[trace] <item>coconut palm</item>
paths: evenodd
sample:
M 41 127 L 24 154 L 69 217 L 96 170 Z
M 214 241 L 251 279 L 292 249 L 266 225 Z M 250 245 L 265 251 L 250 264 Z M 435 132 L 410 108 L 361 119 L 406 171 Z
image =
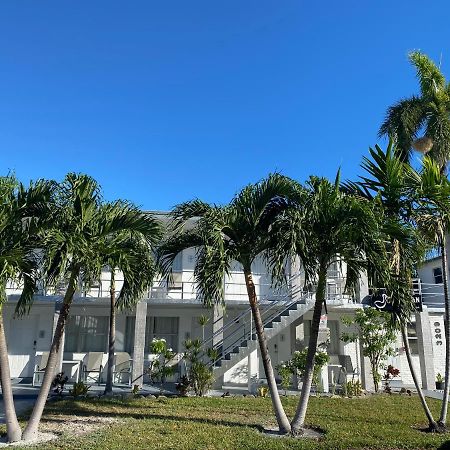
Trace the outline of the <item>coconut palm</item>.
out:
M 196 200 L 178 205 L 172 213 L 174 233 L 164 242 L 160 250 L 161 265 L 165 271 L 169 271 L 175 258 L 182 250 L 193 247 L 197 249 L 197 256 L 194 273 L 195 281 L 205 304 L 210 305 L 224 302 L 224 277 L 230 270 L 235 261 L 241 264 L 244 274 L 248 297 L 252 311 L 262 360 L 271 396 L 274 412 L 281 432 L 290 432 L 290 426 L 280 400 L 269 353 L 252 272 L 252 265 L 257 257 L 266 257 L 269 246 L 269 225 L 275 216 L 275 212 L 283 202 L 283 198 L 292 194 L 295 189 L 293 181 L 276 173 L 260 182 L 247 186 L 227 205 L 222 207 Z M 192 225 L 186 226 L 189 221 Z M 281 260 L 285 260 L 284 254 Z
M 37 181 L 26 188 L 12 176 L 0 177 L 0 196 L 2 200 L 0 204 L 0 376 L 5 412 L 8 441 L 13 442 L 21 439 L 22 431 L 17 420 L 13 399 L 7 348 L 3 320 L 3 308 L 7 300 L 6 289 L 8 281 L 23 286 L 22 293 L 17 304 L 16 312 L 20 314 L 26 312 L 30 307 L 34 293 L 36 289 L 37 275 L 39 271 L 39 260 L 38 255 L 35 251 L 39 244 L 37 238 L 40 228 L 44 226 L 48 218 L 49 209 L 48 208 L 53 186 L 51 182 Z
M 158 220 L 147 213 L 143 213 L 127 202 L 120 201 L 104 206 L 115 210 L 122 210 L 123 215 L 134 214 L 144 215 L 148 224 L 144 230 L 137 233 L 127 229 L 118 233 L 110 239 L 105 240 L 105 246 L 101 250 L 104 265 L 110 272 L 110 317 L 108 347 L 107 377 L 105 389 L 105 394 L 111 394 L 113 385 L 114 358 L 115 348 L 115 324 L 116 310 L 127 309 L 133 307 L 151 285 L 157 269 L 153 251 L 157 243 L 162 238 L 162 227 Z M 116 270 L 123 274 L 123 285 L 118 293 L 116 287 Z
M 420 95 L 410 97 L 401 100 L 389 108 L 384 121 L 379 130 L 380 136 L 388 136 L 394 141 L 398 150 L 397 155 L 403 161 L 409 161 L 413 147 L 421 152 L 428 152 L 444 171 L 450 158 L 450 87 L 440 69 L 429 57 L 417 50 L 409 54 L 409 60 L 415 68 L 420 87 Z
M 450 183 L 447 177 L 443 175 L 437 163 L 427 156 L 422 160 L 422 168 L 420 172 L 413 172 L 414 177 L 411 177 L 411 185 L 413 192 L 417 199 L 415 213 L 415 217 L 419 227 L 420 231 L 426 235 L 438 249 L 441 259 L 443 277 L 445 316 L 446 355 L 445 382 L 441 412 L 439 422 L 440 426 L 445 426 L 447 417 L 448 400 L 450 385 L 450 303 L 448 285 L 448 274 L 447 235 L 450 228 Z
M 329 266 L 337 261 L 346 264 L 346 291 L 353 292 L 356 286 L 361 272 L 368 269 L 368 260 L 383 259 L 383 253 L 379 222 L 373 211 L 372 205 L 367 201 L 347 194 L 340 190 L 339 173 L 334 184 L 323 178 L 311 177 L 297 198 L 292 198 L 289 207 L 276 219 L 272 231 L 275 241 L 284 243 L 284 247 L 278 246 L 275 251 L 299 257 L 305 274 L 306 283 L 315 283 L 315 300 L 308 347 L 306 367 L 303 377 L 303 384 L 297 410 L 291 425 L 292 433 L 298 433 L 304 425 L 313 377 L 318 338 L 320 318 L 326 299 L 327 273 Z M 281 268 L 277 261 L 281 255 L 277 255 L 271 266 L 276 274 Z
M 347 183 L 347 188 L 356 192 L 363 197 L 373 200 L 379 209 L 379 213 L 384 222 L 383 229 L 389 260 L 389 277 L 379 281 L 388 291 L 390 295 L 390 310 L 392 319 L 392 326 L 400 329 L 409 367 L 431 431 L 436 431 L 440 428 L 433 417 L 424 397 L 412 360 L 409 345 L 407 331 L 407 325 L 410 321 L 411 316 L 415 311 L 415 305 L 412 293 L 412 272 L 427 250 L 427 243 L 417 229 L 414 219 L 413 211 L 417 194 L 411 188 L 410 180 L 417 177 L 410 165 L 402 162 L 402 154 L 397 152 L 391 140 L 385 152 L 378 146 L 370 150 L 371 159 L 364 157 L 362 167 L 366 173 L 358 183 Z
M 108 243 L 124 232 L 131 232 L 148 240 L 147 236 L 151 236 L 155 226 L 154 219 L 133 208 L 128 211 L 114 204 L 103 206 L 99 186 L 95 180 L 85 175 L 69 173 L 59 187 L 53 228 L 45 232 L 44 239 L 45 259 L 47 263 L 45 267 L 49 283 L 53 283 L 60 279 L 68 280 L 67 286 L 50 350 L 48 361 L 41 388 L 32 413 L 23 435 L 23 439 L 29 440 L 35 437 L 53 378 L 59 352 L 61 351 L 63 333 L 75 292 L 82 285 L 88 287 L 94 280 L 98 280 L 104 263 L 102 250 L 106 248 Z

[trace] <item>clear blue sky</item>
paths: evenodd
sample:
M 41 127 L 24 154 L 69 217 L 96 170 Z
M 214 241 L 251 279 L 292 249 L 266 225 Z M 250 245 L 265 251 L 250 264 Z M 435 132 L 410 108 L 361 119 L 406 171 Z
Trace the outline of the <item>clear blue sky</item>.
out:
M 407 60 L 407 52 L 419 48 L 438 61 L 442 52 L 442 70 L 450 78 L 450 4 L 445 1 L 341 1 L 313 2 L 280 0 L 176 1 L 40 1 L 4 0 L 0 4 L 0 174 L 13 170 L 22 181 L 41 177 L 61 179 L 67 171 L 88 172 L 102 184 L 106 199 L 127 198 L 147 209 L 167 209 L 179 202 L 197 197 L 211 202 L 226 203 L 239 188 L 276 170 L 303 181 L 310 173 L 332 177 L 341 165 L 344 178 L 355 178 L 362 155 L 377 141 L 377 130 L 389 103 L 418 91 L 414 73 Z

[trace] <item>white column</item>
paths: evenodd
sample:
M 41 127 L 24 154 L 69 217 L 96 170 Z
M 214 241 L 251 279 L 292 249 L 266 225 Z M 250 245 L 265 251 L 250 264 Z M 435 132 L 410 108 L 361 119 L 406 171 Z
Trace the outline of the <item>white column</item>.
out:
M 147 307 L 147 302 L 143 300 L 136 305 L 135 326 L 134 346 L 133 355 L 132 385 L 137 385 L 142 388 L 143 382 L 144 364 L 145 342 Z
M 223 327 L 224 325 L 223 308 L 221 305 L 214 305 L 213 310 L 213 319 L 212 330 L 213 336 L 212 343 L 212 347 L 216 348 L 221 351 L 223 350 Z M 223 375 L 216 379 L 214 385 L 218 387 L 218 388 L 222 388 L 224 380 Z
M 418 348 L 420 365 L 422 384 L 422 388 L 428 390 L 435 390 L 435 379 L 433 355 L 432 332 L 430 320 L 427 307 L 423 305 L 423 312 L 416 313 L 416 328 L 418 343 Z

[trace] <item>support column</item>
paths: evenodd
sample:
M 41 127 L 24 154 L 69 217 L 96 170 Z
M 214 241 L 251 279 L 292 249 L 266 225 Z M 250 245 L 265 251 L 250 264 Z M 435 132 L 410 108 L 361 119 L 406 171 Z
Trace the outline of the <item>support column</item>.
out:
M 146 338 L 145 334 L 146 330 L 147 302 L 145 300 L 141 300 L 136 306 L 135 325 L 134 345 L 133 354 L 132 385 L 137 385 L 141 388 L 143 384 L 144 362 L 145 344 Z
M 358 303 L 362 303 L 363 299 L 369 295 L 369 289 L 367 273 L 365 271 L 360 274 L 360 278 L 359 278 L 357 291 L 356 295 L 356 299 Z
M 213 335 L 212 344 L 213 348 L 217 348 L 220 358 L 223 348 L 223 334 L 224 318 L 223 314 L 224 310 L 222 306 L 216 304 L 213 308 L 213 318 L 212 331 Z M 223 375 L 215 379 L 214 385 L 222 389 L 223 383 Z
M 416 313 L 416 328 L 421 375 L 422 381 L 422 388 L 426 390 L 435 390 L 435 379 L 433 355 L 432 332 L 429 315 L 426 306 L 423 306 L 423 311 Z
M 258 351 L 259 347 L 258 347 L 248 355 L 247 360 L 247 387 L 250 394 L 256 394 L 257 381 L 259 377 L 259 364 Z M 253 335 L 254 331 L 254 325 L 253 320 L 252 313 L 250 310 L 249 315 L 250 331 L 250 335 Z

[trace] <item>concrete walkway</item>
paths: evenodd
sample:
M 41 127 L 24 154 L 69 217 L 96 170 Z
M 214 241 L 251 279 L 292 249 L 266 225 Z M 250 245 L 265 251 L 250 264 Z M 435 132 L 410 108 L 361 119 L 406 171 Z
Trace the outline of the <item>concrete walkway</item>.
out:
M 437 390 L 424 390 L 424 395 L 427 397 L 436 399 L 441 400 L 443 399 L 443 391 L 441 390 L 435 391 Z
M 17 415 L 19 416 L 26 412 L 27 410 L 32 408 L 38 395 L 39 389 L 31 386 L 13 385 L 13 389 L 14 401 Z M 4 406 L 3 401 L 0 401 L 0 423 L 5 423 Z
M 23 384 L 13 384 L 13 393 L 17 416 L 22 415 L 33 407 L 38 395 L 41 386 L 34 387 L 30 384 Z M 104 392 L 105 385 L 92 385 L 89 391 L 89 395 L 96 396 L 100 395 Z M 130 393 L 131 389 L 129 386 L 114 386 L 114 393 L 121 394 Z M 0 423 L 5 423 L 4 407 L 1 394 L 0 395 Z M 160 393 L 159 389 L 151 387 L 147 389 L 143 389 L 142 392 L 147 394 Z M 63 394 L 67 395 L 72 386 L 67 384 Z

